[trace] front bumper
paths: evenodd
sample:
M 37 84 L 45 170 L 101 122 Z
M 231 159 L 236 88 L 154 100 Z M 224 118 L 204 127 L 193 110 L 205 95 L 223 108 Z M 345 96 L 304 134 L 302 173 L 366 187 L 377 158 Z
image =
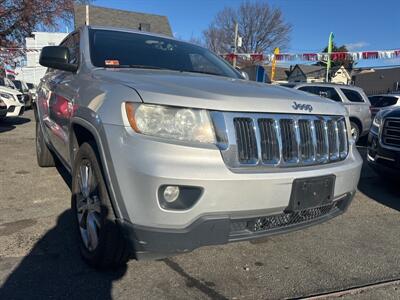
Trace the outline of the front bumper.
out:
M 10 105 L 12 106 L 8 106 L 6 117 L 17 117 L 23 115 L 25 108 L 23 105 Z
M 215 147 L 198 148 L 166 142 L 136 134 L 129 128 L 113 125 L 104 125 L 104 132 L 111 159 L 107 161 L 109 169 L 113 168 L 115 176 L 110 178 L 114 188 L 119 190 L 120 198 L 116 200 L 122 217 L 120 223 L 128 239 L 132 241 L 138 255 L 147 256 L 151 253 L 173 253 L 189 251 L 200 246 L 224 243 L 237 240 L 249 239 L 305 227 L 331 218 L 343 212 L 350 202 L 356 189 L 360 175 L 362 160 L 354 145 L 351 145 L 349 155 L 344 161 L 323 165 L 294 168 L 273 168 L 267 173 L 234 173 L 226 167 L 219 150 Z M 264 232 L 251 232 L 244 226 L 253 219 L 268 218 L 276 216 L 277 220 L 291 219 L 300 216 L 289 216 L 284 212 L 289 203 L 294 179 L 323 176 L 333 174 L 337 177 L 333 197 L 339 204 L 331 209 L 323 208 L 324 213 L 306 221 L 283 225 Z M 186 210 L 167 210 L 160 205 L 158 189 L 166 185 L 197 187 L 202 189 L 201 197 L 193 206 Z M 233 225 L 237 230 L 232 230 Z
M 375 170 L 379 173 L 383 173 L 392 175 L 396 176 L 400 176 L 400 149 L 396 150 L 383 147 L 382 146 L 378 136 L 371 132 L 368 137 L 368 145 L 367 156 L 368 164 Z
M 132 256 L 138 260 L 159 259 L 178 254 L 189 252 L 197 248 L 204 246 L 225 244 L 231 242 L 250 240 L 298 230 L 327 221 L 345 212 L 355 194 L 355 191 L 337 199 L 330 205 L 318 208 L 315 208 L 293 213 L 284 213 L 272 215 L 247 218 L 230 218 L 229 213 L 216 216 L 202 216 L 189 226 L 183 229 L 170 229 L 154 228 L 136 225 L 126 221 L 119 222 L 122 231 L 130 244 Z

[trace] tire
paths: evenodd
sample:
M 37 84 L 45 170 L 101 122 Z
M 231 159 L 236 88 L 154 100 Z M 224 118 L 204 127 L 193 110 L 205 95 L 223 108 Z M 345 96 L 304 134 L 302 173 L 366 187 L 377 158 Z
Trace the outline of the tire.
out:
M 37 162 L 40 167 L 54 167 L 55 165 L 55 161 L 52 153 L 48 147 L 44 139 L 44 137 L 39 121 L 37 121 L 36 124 L 36 146 Z
M 91 143 L 83 143 L 79 149 L 74 163 L 72 175 L 72 191 L 71 204 L 73 212 L 75 225 L 79 239 L 79 246 L 82 257 L 90 266 L 100 269 L 107 269 L 119 267 L 123 265 L 129 260 L 130 254 L 129 248 L 127 242 L 123 236 L 121 231 L 115 221 L 115 217 L 104 180 L 95 146 Z
M 351 127 L 351 134 L 356 143 L 357 143 L 360 137 L 360 129 L 358 125 L 354 122 L 351 121 L 350 123 Z

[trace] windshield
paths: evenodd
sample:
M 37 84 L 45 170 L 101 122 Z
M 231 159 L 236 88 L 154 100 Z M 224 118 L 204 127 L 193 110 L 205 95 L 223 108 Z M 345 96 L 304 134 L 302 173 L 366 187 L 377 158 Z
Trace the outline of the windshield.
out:
M 9 79 L 8 78 L 4 78 L 4 84 L 2 85 L 9 87 L 13 89 L 17 89 L 13 82 Z
M 185 72 L 202 73 L 229 77 L 236 78 L 240 78 L 240 76 L 229 64 L 207 49 L 191 44 L 170 39 L 143 34 L 106 30 L 90 30 L 90 44 L 92 65 L 99 67 L 126 68 L 163 69 Z
M 34 84 L 30 83 L 27 83 L 28 88 L 31 89 L 35 89 L 35 88 Z
M 13 82 L 14 84 L 18 90 L 22 90 L 22 86 L 21 81 L 15 80 Z

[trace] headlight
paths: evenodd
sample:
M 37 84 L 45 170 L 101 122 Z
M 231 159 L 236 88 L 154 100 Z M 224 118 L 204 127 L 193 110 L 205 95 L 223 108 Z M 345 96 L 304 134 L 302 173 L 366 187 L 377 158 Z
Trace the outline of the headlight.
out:
M 382 116 L 379 114 L 377 114 L 374 119 L 373 122 L 373 126 L 380 128 L 382 124 Z
M 0 97 L 2 98 L 9 99 L 13 99 L 13 96 L 11 94 L 5 93 L 0 93 Z
M 379 135 L 380 129 L 381 127 L 383 122 L 381 113 L 378 113 L 373 120 L 371 128 L 371 132 L 377 135 Z
M 138 133 L 146 135 L 165 138 L 192 142 L 209 143 L 216 143 L 216 140 L 211 120 L 209 114 L 206 110 L 173 107 L 157 105 L 137 104 L 127 102 L 125 106 L 127 117 L 132 128 Z

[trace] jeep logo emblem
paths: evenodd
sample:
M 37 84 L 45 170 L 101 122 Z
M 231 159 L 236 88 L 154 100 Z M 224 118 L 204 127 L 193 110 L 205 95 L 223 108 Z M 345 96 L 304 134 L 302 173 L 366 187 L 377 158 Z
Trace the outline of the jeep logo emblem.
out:
M 306 104 L 304 104 L 298 103 L 294 101 L 292 107 L 295 110 L 300 110 L 312 112 L 313 110 L 313 109 L 312 105 Z

